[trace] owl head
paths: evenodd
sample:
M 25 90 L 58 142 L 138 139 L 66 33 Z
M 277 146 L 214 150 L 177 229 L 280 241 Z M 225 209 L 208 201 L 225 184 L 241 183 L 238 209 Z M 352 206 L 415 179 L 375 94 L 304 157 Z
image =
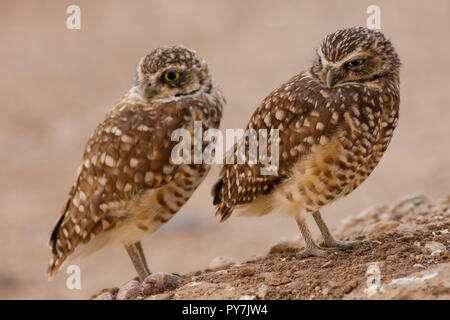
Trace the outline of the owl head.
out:
M 318 58 L 311 70 L 320 80 L 326 87 L 333 87 L 350 82 L 370 82 L 385 76 L 393 77 L 398 79 L 400 64 L 399 58 L 391 42 L 379 31 L 361 27 L 354 27 L 347 29 L 342 29 L 326 36 L 317 51 Z
M 136 85 L 144 98 L 149 101 L 166 100 L 171 100 L 193 95 L 202 92 L 207 92 L 211 86 L 211 77 L 207 64 L 195 51 L 179 45 L 156 49 L 141 59 L 137 67 L 136 80 Z

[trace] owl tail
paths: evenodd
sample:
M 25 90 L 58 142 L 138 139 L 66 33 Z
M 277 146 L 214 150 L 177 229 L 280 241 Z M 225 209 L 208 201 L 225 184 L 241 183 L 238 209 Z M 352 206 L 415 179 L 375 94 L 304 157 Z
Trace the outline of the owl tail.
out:
M 65 212 L 67 212 L 70 203 L 70 199 L 68 199 L 65 205 L 63 210 L 63 214 L 61 215 L 52 231 L 48 244 L 48 246 L 52 251 L 53 256 L 49 264 L 46 274 L 47 278 L 51 280 L 61 267 L 63 263 L 67 258 L 67 255 L 62 255 L 58 252 L 57 247 L 58 235 L 64 220 L 65 216 Z
M 48 267 L 46 273 L 46 278 L 47 276 L 48 280 L 52 280 L 53 278 L 60 269 L 63 264 L 67 258 L 66 256 L 60 257 L 57 256 L 59 255 L 53 255 L 52 259 L 51 259 Z
M 221 178 L 213 187 L 211 193 L 213 197 L 213 204 L 216 205 L 222 202 L 222 191 L 223 181 Z
M 219 215 L 221 218 L 221 222 L 225 221 L 230 216 L 234 209 L 234 207 L 229 207 L 223 200 L 222 192 L 223 186 L 223 181 L 221 178 L 213 187 L 211 192 L 213 197 L 213 204 L 217 206 L 216 214 L 214 215 Z

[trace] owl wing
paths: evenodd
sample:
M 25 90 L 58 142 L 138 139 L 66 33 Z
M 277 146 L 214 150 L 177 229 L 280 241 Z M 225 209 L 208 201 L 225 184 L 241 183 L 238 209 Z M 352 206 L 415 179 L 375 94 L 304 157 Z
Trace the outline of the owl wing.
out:
M 81 243 L 86 243 L 105 230 L 109 230 L 128 217 L 126 212 L 116 212 L 123 202 L 135 195 L 147 190 L 161 187 L 170 181 L 176 174 L 178 167 L 171 162 L 171 151 L 178 142 L 170 140 L 172 132 L 177 129 L 186 129 L 192 134 L 194 120 L 203 121 L 206 116 L 200 110 L 205 110 L 205 100 L 192 98 L 181 101 L 147 105 L 129 104 L 123 103 L 115 107 L 98 126 L 88 141 L 83 157 L 83 162 L 78 171 L 77 176 L 61 215 L 51 235 L 49 243 L 54 255 L 47 272 L 51 277 L 70 253 Z
M 252 116 L 246 129 L 265 129 L 269 132 L 273 129 L 278 129 L 279 139 L 275 143 L 279 143 L 279 162 L 278 171 L 272 174 L 266 175 L 261 175 L 261 169 L 270 166 L 261 164 L 259 160 L 255 165 L 247 164 L 224 164 L 221 173 L 221 178 L 212 189 L 214 199 L 213 203 L 217 206 L 216 214 L 221 216 L 221 221 L 228 219 L 236 205 L 251 202 L 260 195 L 270 193 L 274 187 L 282 182 L 288 177 L 293 166 L 300 160 L 308 156 L 316 146 L 327 143 L 340 129 L 344 129 L 343 122 L 343 115 L 347 109 L 343 105 L 337 105 L 342 95 L 340 91 L 331 91 L 320 84 L 316 79 L 312 79 L 306 72 L 296 76 L 279 88 L 273 91 L 259 106 Z M 249 139 L 245 139 L 245 144 L 248 160 L 248 153 Z M 274 149 L 268 138 L 268 150 Z M 236 144 L 233 148 L 236 152 Z

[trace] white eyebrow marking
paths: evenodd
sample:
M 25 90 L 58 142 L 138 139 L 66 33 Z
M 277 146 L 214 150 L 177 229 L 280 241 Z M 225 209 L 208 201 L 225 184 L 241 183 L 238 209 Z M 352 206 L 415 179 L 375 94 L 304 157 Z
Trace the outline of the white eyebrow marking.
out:
M 340 60 L 346 62 L 348 62 L 346 61 L 352 60 L 357 57 L 360 57 L 361 55 L 360 51 L 358 50 L 357 52 L 353 53 L 351 53 L 343 58 L 343 59 Z
M 352 60 L 361 55 L 361 50 L 358 50 L 348 54 L 348 55 L 344 57 L 339 61 L 335 63 L 328 60 L 324 55 L 321 49 L 320 49 L 316 51 L 318 52 L 316 53 L 320 56 L 323 65 L 329 66 L 333 68 L 339 67 L 343 64 L 350 60 Z

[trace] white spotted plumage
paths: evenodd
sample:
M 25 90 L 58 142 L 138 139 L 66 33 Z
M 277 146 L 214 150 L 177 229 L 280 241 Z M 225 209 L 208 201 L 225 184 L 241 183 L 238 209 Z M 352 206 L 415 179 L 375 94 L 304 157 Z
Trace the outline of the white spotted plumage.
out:
M 209 166 L 205 164 L 190 164 L 174 165 L 171 161 L 171 150 L 176 143 L 170 139 L 172 132 L 177 129 L 185 129 L 193 135 L 194 121 L 200 121 L 205 128 L 219 128 L 224 100 L 221 92 L 209 71 L 206 62 L 193 51 L 182 46 L 173 46 L 157 49 L 142 58 L 137 68 L 137 75 L 135 83 L 114 108 L 109 111 L 89 139 L 84 153 L 83 160 L 61 216 L 52 233 L 50 243 L 53 255 L 46 274 L 51 277 L 56 273 L 67 258 L 87 254 L 100 248 L 111 241 L 121 241 L 126 247 L 139 241 L 143 234 L 155 231 L 172 217 L 189 198 L 207 174 Z M 163 74 L 174 69 L 183 74 L 180 81 L 174 84 L 164 81 Z
M 326 36 L 317 52 L 319 58 L 311 67 L 292 78 L 265 98 L 249 120 L 248 127 L 257 130 L 279 128 L 279 167 L 275 174 L 266 176 L 260 174 L 263 164 L 252 165 L 248 163 L 237 165 L 224 165 L 220 177 L 213 190 L 214 202 L 222 221 L 228 218 L 235 209 L 246 215 L 262 215 L 276 211 L 295 217 L 307 244 L 307 253 L 321 253 L 311 239 L 303 217 L 305 213 L 312 213 L 328 244 L 339 244 L 331 236 L 319 213 L 320 208 L 350 193 L 368 177 L 380 160 L 389 143 L 398 120 L 399 102 L 399 73 L 400 61 L 391 43 L 381 32 L 362 28 L 350 28 L 341 30 Z M 361 63 L 349 65 L 352 59 L 357 59 Z

